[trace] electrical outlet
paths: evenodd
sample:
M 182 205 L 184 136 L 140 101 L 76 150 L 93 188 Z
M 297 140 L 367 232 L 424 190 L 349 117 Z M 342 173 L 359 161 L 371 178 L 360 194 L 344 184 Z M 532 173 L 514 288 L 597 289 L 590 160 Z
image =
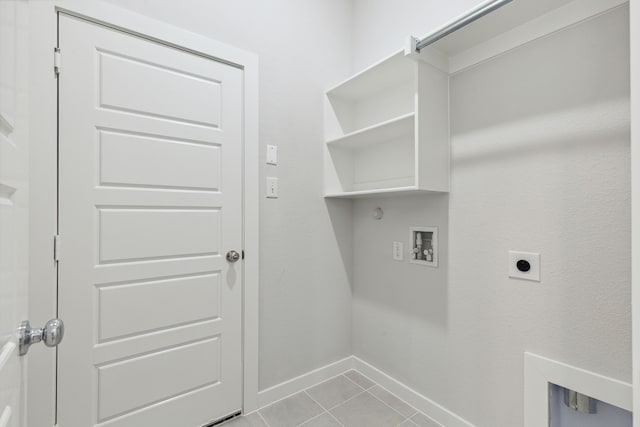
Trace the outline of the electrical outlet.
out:
M 267 177 L 266 180 L 266 197 L 269 198 L 278 198 L 278 178 L 274 177 Z
M 535 253 L 511 251 L 508 252 L 509 272 L 509 277 L 540 282 L 540 253 Z
M 393 242 L 393 259 L 397 261 L 403 261 L 403 242 L 399 242 L 395 241 L 397 242 Z

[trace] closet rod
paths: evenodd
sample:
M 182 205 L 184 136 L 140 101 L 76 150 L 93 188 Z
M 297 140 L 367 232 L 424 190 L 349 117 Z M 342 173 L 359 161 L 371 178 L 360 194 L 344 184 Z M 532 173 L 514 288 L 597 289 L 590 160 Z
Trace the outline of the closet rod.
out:
M 430 45 L 486 15 L 513 1 L 514 0 L 494 0 L 472 11 L 449 25 L 426 37 L 416 42 L 415 49 L 418 52 L 425 47 Z

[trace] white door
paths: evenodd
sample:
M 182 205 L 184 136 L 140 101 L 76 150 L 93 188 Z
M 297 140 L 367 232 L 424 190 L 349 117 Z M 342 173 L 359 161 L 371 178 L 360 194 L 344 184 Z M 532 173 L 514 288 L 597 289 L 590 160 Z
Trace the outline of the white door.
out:
M 66 324 L 65 339 L 58 352 L 58 422 L 61 427 L 200 427 L 241 409 L 241 340 L 242 260 L 234 264 L 225 258 L 229 251 L 241 252 L 242 226 L 242 73 L 240 69 L 130 34 L 61 14 L 59 21 L 59 46 L 61 53 L 59 84 L 59 315 Z
M 28 45 L 26 1 L 0 1 L 0 70 L 0 427 L 23 427 L 25 412 L 25 366 L 26 358 L 18 356 L 16 333 L 19 323 L 27 318 L 28 242 L 28 152 L 27 117 L 28 113 L 27 98 L 27 59 Z

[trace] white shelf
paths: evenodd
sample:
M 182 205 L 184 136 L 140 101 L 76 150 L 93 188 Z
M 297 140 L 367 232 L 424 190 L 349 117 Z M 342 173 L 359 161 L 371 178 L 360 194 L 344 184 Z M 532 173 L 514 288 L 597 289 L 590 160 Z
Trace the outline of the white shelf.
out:
M 449 109 L 448 88 L 450 76 L 536 40 L 626 4 L 627 0 L 533 0 L 529 1 L 514 1 L 423 49 L 418 53 L 401 50 L 358 73 L 328 90 L 325 99 L 325 191 L 326 197 L 350 198 L 418 193 L 447 192 L 449 187 Z
M 378 195 L 393 195 L 424 192 L 447 192 L 449 184 L 448 91 L 448 75 L 430 65 L 399 53 L 377 63 L 326 92 L 325 105 L 325 134 L 330 136 L 325 143 L 325 197 L 357 198 Z
M 369 145 L 384 142 L 391 142 L 403 138 L 414 138 L 415 122 L 415 113 L 409 113 L 363 129 L 330 140 L 326 142 L 328 146 L 346 149 L 360 149 Z
M 378 196 L 397 196 L 409 194 L 420 194 L 418 193 L 426 194 L 443 193 L 445 192 L 420 189 L 414 186 L 408 186 L 404 187 L 399 187 L 375 189 L 371 190 L 352 191 L 336 193 L 329 193 L 325 195 L 325 198 L 364 198 Z
M 415 63 L 407 61 L 403 52 L 397 52 L 340 83 L 326 92 L 328 96 L 347 100 L 358 99 L 365 97 L 372 93 L 384 90 L 397 84 L 404 81 L 409 81 L 413 80 Z

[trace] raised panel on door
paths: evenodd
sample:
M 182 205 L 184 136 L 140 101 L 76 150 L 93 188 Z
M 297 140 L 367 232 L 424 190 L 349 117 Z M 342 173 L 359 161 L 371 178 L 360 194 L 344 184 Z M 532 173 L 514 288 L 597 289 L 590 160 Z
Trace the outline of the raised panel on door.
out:
M 216 145 L 198 143 L 170 138 L 161 138 L 106 131 L 100 131 L 100 172 L 99 183 L 103 186 L 152 186 L 156 188 L 204 190 L 218 191 L 220 183 L 220 147 Z M 155 154 L 152 158 L 147 155 L 152 148 Z M 188 168 L 175 166 L 189 164 Z M 144 168 L 138 167 L 142 163 L 146 164 Z
M 121 284 L 101 286 L 97 287 L 99 319 L 97 321 L 99 325 L 98 342 L 106 342 L 117 339 L 199 322 L 218 319 L 220 311 L 220 272 L 207 273 L 145 281 L 137 281 Z M 144 316 L 139 316 L 136 310 L 140 307 L 145 307 Z M 162 307 L 171 304 L 172 310 L 167 311 Z M 149 304 L 148 301 L 159 301 L 159 304 Z
M 172 397 L 181 395 L 189 391 L 217 384 L 220 380 L 219 362 L 220 362 L 220 337 L 213 337 L 194 343 L 189 343 L 175 348 L 171 348 L 125 360 L 119 360 L 109 364 L 98 366 L 98 391 L 101 402 L 99 408 L 98 421 L 104 421 L 119 415 L 128 413 L 138 408 L 144 408 Z M 202 369 L 206 365 L 210 369 Z M 128 393 L 122 393 L 125 388 Z
M 241 409 L 241 325 L 242 267 L 225 261 L 226 251 L 241 249 L 242 219 L 242 71 L 229 65 L 61 14 L 60 19 L 60 47 L 64 68 L 60 76 L 59 112 L 60 142 L 60 234 L 63 255 L 59 263 L 59 310 L 68 327 L 64 347 L 59 350 L 59 422 L 66 427 L 109 426 L 198 427 Z
M 171 207 L 128 207 L 100 206 L 95 208 L 98 214 L 97 240 L 98 244 L 98 264 L 103 264 L 141 260 L 151 260 L 161 258 L 172 258 L 194 256 L 219 256 L 220 240 L 220 221 L 221 211 L 219 206 L 183 208 Z

